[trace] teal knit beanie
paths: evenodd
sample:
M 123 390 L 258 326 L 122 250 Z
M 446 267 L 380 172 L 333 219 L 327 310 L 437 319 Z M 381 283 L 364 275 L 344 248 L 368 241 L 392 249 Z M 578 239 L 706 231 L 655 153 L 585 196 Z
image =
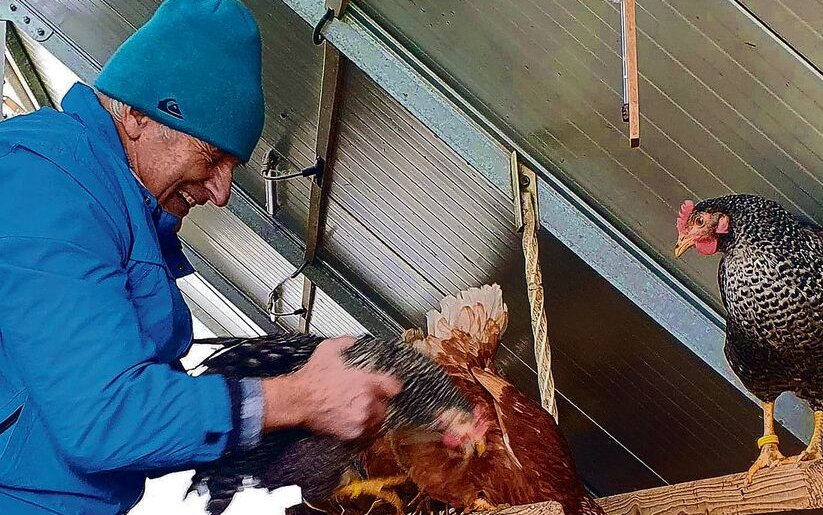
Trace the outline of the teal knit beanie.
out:
M 258 26 L 249 10 L 237 0 L 165 0 L 148 22 L 123 43 L 106 64 L 95 82 L 95 87 L 104 94 L 131 106 L 158 122 L 212 144 L 246 162 L 249 158 L 262 133 L 264 118 L 264 104 L 261 74 L 261 44 Z

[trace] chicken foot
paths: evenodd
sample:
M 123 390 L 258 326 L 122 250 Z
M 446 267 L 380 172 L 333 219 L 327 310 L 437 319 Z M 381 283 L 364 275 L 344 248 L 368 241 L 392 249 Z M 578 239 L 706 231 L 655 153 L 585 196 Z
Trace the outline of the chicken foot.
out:
M 506 509 L 512 507 L 508 504 L 494 505 L 484 498 L 481 497 L 476 499 L 463 513 L 465 515 L 477 513 L 481 513 L 487 515 L 492 515 Z
M 795 456 L 785 458 L 785 463 L 795 463 L 805 461 L 810 461 L 823 458 L 823 411 L 814 411 L 814 430 L 806 450 Z
M 364 495 L 368 495 L 392 505 L 395 509 L 398 515 L 402 515 L 404 511 L 402 501 L 397 493 L 390 488 L 399 486 L 406 482 L 408 478 L 404 476 L 392 476 L 383 478 L 360 480 L 356 480 L 340 488 L 334 493 L 334 497 L 356 499 Z
M 762 405 L 763 409 L 764 431 L 763 437 L 758 440 L 758 445 L 761 450 L 760 454 L 755 462 L 749 469 L 746 478 L 745 485 L 751 484 L 754 476 L 759 470 L 767 468 L 772 469 L 786 459 L 780 452 L 778 446 L 778 438 L 774 431 L 774 402 L 764 402 Z

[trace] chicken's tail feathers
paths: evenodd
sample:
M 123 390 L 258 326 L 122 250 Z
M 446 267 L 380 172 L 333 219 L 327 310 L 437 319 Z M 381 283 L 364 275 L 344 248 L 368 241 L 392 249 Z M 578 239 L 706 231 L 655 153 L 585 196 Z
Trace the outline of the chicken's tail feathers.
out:
M 433 310 L 427 313 L 427 331 L 429 339 L 437 341 L 454 340 L 465 346 L 473 346 L 461 350 L 477 355 L 495 354 L 500 339 L 508 324 L 508 309 L 503 300 L 502 290 L 498 284 L 493 284 L 465 290 L 454 296 L 447 296 L 440 302 L 440 310 Z

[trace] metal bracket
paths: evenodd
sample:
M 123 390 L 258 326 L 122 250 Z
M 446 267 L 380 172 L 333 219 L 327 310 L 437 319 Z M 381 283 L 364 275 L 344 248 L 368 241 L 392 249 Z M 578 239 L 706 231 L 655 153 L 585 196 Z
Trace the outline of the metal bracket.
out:
M 10 21 L 14 23 L 16 27 L 28 34 L 31 38 L 38 42 L 43 42 L 49 39 L 54 32 L 52 28 L 31 9 L 21 1 L 11 1 L 5 0 L 0 2 L 0 20 Z
M 275 310 L 277 302 L 281 297 L 281 290 L 282 282 L 281 284 L 272 289 L 268 297 L 266 311 L 271 322 L 273 323 L 277 322 L 279 318 L 291 316 L 301 316 L 306 313 L 306 309 L 302 307 L 290 312 L 278 312 Z
M 332 18 L 341 18 L 348 4 L 348 0 L 326 0 L 325 5 L 327 9 L 323 16 L 315 26 L 313 30 L 312 38 L 314 45 L 320 45 L 326 40 L 322 32 L 325 26 L 330 22 Z
M 275 180 L 269 180 L 269 177 L 275 176 L 275 171 L 280 161 L 279 155 L 272 147 L 263 158 L 262 166 L 260 172 L 264 180 L 266 201 L 265 209 L 268 214 L 273 217 L 279 211 L 280 207 L 278 199 L 277 185 Z
M 510 174 L 513 199 L 515 222 L 515 228 L 518 233 L 523 231 L 525 224 L 523 216 L 523 194 L 527 193 L 532 196 L 535 215 L 539 221 L 539 208 L 537 198 L 537 181 L 535 172 L 526 167 L 521 165 L 516 151 L 512 151 L 510 158 Z
M 266 194 L 266 208 L 267 212 L 270 216 L 274 216 L 280 208 L 278 200 L 277 182 L 300 177 L 313 177 L 317 180 L 320 180 L 325 170 L 325 162 L 322 158 L 318 157 L 314 165 L 303 169 L 299 169 L 290 162 L 286 157 L 281 155 L 276 149 L 271 148 L 263 158 L 262 166 L 260 171 L 261 175 L 265 182 Z

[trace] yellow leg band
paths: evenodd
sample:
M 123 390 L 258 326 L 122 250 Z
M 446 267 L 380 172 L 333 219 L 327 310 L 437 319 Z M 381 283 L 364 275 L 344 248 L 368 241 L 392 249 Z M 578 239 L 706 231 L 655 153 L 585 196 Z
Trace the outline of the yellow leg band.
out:
M 778 436 L 775 433 L 770 435 L 766 435 L 758 439 L 757 442 L 758 448 L 761 448 L 769 444 L 778 444 L 779 442 Z

